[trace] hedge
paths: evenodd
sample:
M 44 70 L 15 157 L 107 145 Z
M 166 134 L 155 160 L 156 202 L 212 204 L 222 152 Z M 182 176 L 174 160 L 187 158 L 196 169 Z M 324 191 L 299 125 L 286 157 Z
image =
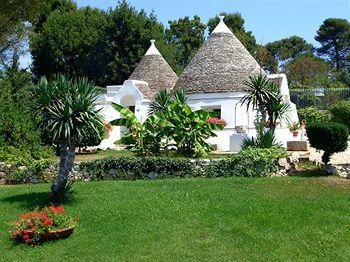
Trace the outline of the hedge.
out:
M 332 121 L 341 123 L 345 125 L 349 128 L 350 128 L 350 101 L 341 101 L 331 106 L 329 109 L 332 114 Z
M 214 159 L 210 160 L 170 158 L 158 157 L 147 157 L 141 158 L 131 157 L 113 158 L 111 157 L 83 163 L 80 164 L 80 171 L 89 175 L 90 179 L 94 180 L 115 179 L 140 179 L 147 178 L 151 179 L 171 177 L 224 177 L 233 176 L 256 177 L 261 177 L 268 176 L 276 172 L 278 159 L 286 157 L 287 153 L 281 148 L 260 149 L 254 148 L 249 148 L 235 155 L 222 159 Z

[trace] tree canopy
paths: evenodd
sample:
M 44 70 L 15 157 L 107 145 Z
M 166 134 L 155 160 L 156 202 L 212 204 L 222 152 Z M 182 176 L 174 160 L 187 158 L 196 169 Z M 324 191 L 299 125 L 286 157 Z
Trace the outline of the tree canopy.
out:
M 329 64 L 325 62 L 322 58 L 317 57 L 313 54 L 307 53 L 308 54 L 303 54 L 297 57 L 291 61 L 286 65 L 286 72 L 288 76 L 289 81 L 293 84 L 298 84 L 304 86 L 313 86 L 323 77 L 328 74 L 329 68 Z
M 165 32 L 168 43 L 172 45 L 176 51 L 175 50 L 176 64 L 175 68 L 181 67 L 179 68 L 181 69 L 176 71 L 181 71 L 184 69 L 200 47 L 201 47 L 205 40 L 205 33 L 206 25 L 202 23 L 200 17 L 194 16 L 192 20 L 188 17 L 182 18 L 175 21 L 169 21 L 169 28 Z
M 316 50 L 321 55 L 327 58 L 335 67 L 337 71 L 340 71 L 341 69 L 350 65 L 350 23 L 346 19 L 330 18 L 324 21 L 317 32 L 315 39 L 317 41 L 321 44 L 321 47 Z
M 307 52 L 312 52 L 314 48 L 313 47 L 310 43 L 308 43 L 302 38 L 298 36 L 292 36 L 288 38 L 286 38 L 266 44 L 266 48 L 274 57 L 277 61 L 278 61 L 279 65 L 283 67 L 287 62 L 301 54 Z

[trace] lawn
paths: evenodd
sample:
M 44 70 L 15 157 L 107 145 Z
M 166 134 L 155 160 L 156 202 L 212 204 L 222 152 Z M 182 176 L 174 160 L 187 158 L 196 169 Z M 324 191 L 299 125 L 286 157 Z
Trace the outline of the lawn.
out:
M 79 183 L 75 185 L 75 198 L 65 205 L 68 213 L 82 218 L 71 238 L 52 242 L 48 242 L 34 248 L 23 245 L 13 245 L 8 238 L 8 226 L 4 223 L 15 219 L 21 212 L 46 203 L 49 184 L 33 185 L 5 186 L 0 187 L 0 241 L 1 253 L 0 260 L 5 261 L 158 261 L 182 261 L 186 260 L 213 261 L 274 261 L 347 261 L 350 255 L 350 182 L 333 177 L 292 177 L 290 178 L 272 178 L 252 179 L 246 178 L 194 179 L 183 179 L 124 181 L 112 181 Z

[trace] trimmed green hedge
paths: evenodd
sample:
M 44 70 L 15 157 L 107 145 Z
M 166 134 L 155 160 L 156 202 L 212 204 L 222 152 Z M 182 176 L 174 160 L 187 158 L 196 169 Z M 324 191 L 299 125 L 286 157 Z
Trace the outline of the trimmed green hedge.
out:
M 349 128 L 350 128 L 350 101 L 341 101 L 331 106 L 329 109 L 332 114 L 332 121 L 344 124 L 345 125 Z
M 80 170 L 88 174 L 92 180 L 115 179 L 138 179 L 147 178 L 151 179 L 171 177 L 218 177 L 233 176 L 256 177 L 263 177 L 273 174 L 277 169 L 277 164 L 278 159 L 288 156 L 285 150 L 281 148 L 260 149 L 254 148 L 249 148 L 237 154 L 224 159 L 210 160 L 200 160 L 156 157 L 142 158 L 133 157 L 113 158 L 106 158 L 80 164 Z

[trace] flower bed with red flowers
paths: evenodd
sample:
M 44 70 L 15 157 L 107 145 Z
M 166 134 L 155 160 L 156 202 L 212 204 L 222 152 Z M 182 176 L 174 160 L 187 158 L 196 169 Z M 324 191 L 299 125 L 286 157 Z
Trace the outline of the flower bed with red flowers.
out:
M 225 127 L 227 124 L 225 120 L 223 119 L 218 118 L 214 117 L 209 118 L 207 119 L 207 123 L 211 123 L 221 125 Z
M 15 228 L 11 232 L 11 238 L 19 242 L 24 242 L 28 244 L 34 244 L 46 239 L 45 235 L 46 236 L 51 233 L 60 232 L 55 234 L 56 238 L 60 238 L 60 235 L 66 235 L 67 232 L 71 233 L 76 224 L 77 219 L 71 217 L 67 215 L 62 205 L 56 207 L 51 205 L 40 210 L 39 208 L 34 210 L 20 215 L 18 219 L 10 224 Z

